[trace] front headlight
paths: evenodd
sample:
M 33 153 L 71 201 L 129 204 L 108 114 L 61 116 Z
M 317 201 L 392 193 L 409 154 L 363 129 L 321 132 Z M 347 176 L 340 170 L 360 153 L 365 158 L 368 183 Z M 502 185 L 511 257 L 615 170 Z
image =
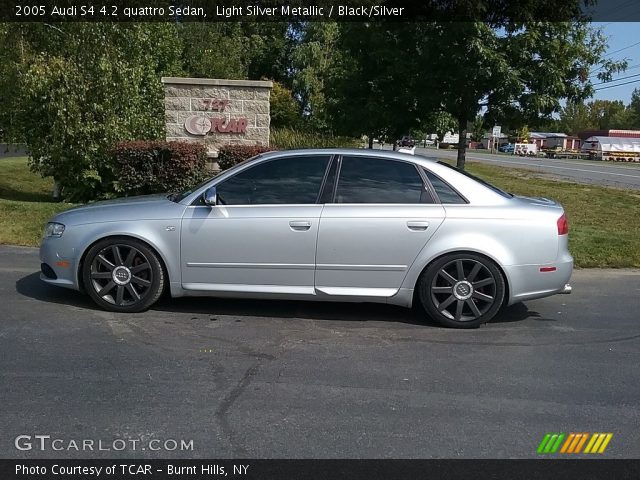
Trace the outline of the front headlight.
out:
M 58 223 L 53 222 L 49 222 L 46 226 L 44 236 L 47 237 L 61 237 L 65 229 L 65 225 Z

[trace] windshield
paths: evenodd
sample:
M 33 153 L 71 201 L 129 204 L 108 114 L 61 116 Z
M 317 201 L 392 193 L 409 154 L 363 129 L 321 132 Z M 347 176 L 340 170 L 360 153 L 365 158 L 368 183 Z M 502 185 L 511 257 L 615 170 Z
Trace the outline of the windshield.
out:
M 229 169 L 222 171 L 211 177 L 202 182 L 196 186 L 182 192 L 178 193 L 171 193 L 167 198 L 172 201 L 178 203 L 199 189 L 204 186 L 223 173 L 226 173 L 239 167 L 250 161 L 251 161 L 261 156 L 262 155 L 257 155 L 238 163 Z
M 437 163 L 441 165 L 445 166 L 458 172 L 480 183 L 493 191 L 506 198 L 512 198 L 513 194 L 506 192 L 486 181 L 478 177 L 458 168 L 451 165 L 445 162 L 439 161 Z

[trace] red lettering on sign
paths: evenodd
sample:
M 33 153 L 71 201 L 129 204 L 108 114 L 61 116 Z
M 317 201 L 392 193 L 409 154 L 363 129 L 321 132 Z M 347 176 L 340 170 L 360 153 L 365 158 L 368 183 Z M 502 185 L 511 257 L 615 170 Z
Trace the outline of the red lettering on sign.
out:
M 211 98 L 203 100 L 203 110 L 215 110 L 219 112 L 223 112 L 230 103 L 230 100 L 214 99 Z
M 231 119 L 225 123 L 225 119 L 221 118 L 211 118 L 211 127 L 210 132 L 227 133 L 246 133 L 246 129 L 249 121 L 245 118 L 235 119 Z

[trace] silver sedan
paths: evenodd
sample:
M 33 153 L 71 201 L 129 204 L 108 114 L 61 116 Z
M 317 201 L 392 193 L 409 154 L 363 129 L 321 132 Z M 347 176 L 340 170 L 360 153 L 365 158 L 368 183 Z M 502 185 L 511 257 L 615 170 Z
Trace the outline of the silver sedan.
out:
M 473 328 L 491 319 L 506 304 L 569 292 L 573 261 L 568 249 L 568 223 L 562 207 L 549 199 L 516 197 L 449 165 L 423 157 L 384 151 L 340 149 L 312 149 L 266 153 L 237 165 L 189 191 L 99 202 L 60 213 L 48 222 L 40 251 L 42 278 L 47 283 L 84 291 L 102 308 L 118 312 L 139 312 L 152 306 L 167 289 L 173 297 L 196 295 L 389 303 L 406 307 L 419 304 L 429 317 L 448 327 Z

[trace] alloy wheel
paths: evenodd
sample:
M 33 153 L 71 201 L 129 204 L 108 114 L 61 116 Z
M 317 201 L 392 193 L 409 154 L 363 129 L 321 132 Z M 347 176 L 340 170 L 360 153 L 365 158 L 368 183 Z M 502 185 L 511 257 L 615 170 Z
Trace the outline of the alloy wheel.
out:
M 101 249 L 93 258 L 89 274 L 92 287 L 98 296 L 110 304 L 122 307 L 133 306 L 143 301 L 150 293 L 153 280 L 153 272 L 150 261 L 141 250 L 130 245 L 122 244 L 113 244 Z
M 478 260 L 462 258 L 450 261 L 440 268 L 433 277 L 430 288 L 431 299 L 436 309 L 445 317 L 458 322 L 468 322 L 476 320 L 490 310 L 495 303 L 497 291 L 496 279 L 488 267 Z

